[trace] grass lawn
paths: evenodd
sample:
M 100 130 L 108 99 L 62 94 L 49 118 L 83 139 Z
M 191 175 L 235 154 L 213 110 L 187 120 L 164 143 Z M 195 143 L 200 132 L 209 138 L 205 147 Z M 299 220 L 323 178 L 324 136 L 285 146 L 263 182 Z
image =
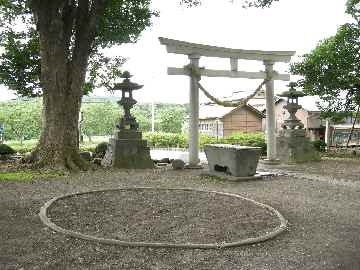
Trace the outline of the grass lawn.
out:
M 0 182 L 8 181 L 15 182 L 28 182 L 36 178 L 37 179 L 42 179 L 40 178 L 46 179 L 64 175 L 62 174 L 64 173 L 51 171 L 52 172 L 39 172 L 27 170 L 23 170 L 25 171 L 5 172 L 1 172 L 0 175 Z
M 5 143 L 17 151 L 18 153 L 23 154 L 27 152 L 30 152 L 36 145 L 38 141 L 37 139 L 32 139 L 30 140 L 25 140 L 21 145 L 19 141 L 11 140 L 5 142 Z M 92 151 L 95 149 L 96 145 L 102 142 L 108 142 L 109 138 L 109 136 L 93 136 L 91 142 L 85 139 L 84 137 L 84 142 L 80 144 L 80 150 L 85 151 Z

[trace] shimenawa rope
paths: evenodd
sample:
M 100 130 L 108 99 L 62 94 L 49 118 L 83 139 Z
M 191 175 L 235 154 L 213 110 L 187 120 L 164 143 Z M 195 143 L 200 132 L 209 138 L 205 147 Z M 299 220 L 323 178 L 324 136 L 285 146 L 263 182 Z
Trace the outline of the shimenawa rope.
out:
M 248 96 L 243 98 L 240 100 L 236 102 L 232 101 L 222 101 L 218 99 L 212 95 L 202 86 L 200 82 L 201 78 L 201 73 L 199 68 L 191 64 L 188 65 L 184 67 L 184 68 L 188 70 L 190 72 L 190 76 L 194 77 L 199 87 L 205 95 L 208 98 L 216 104 L 225 107 L 241 107 L 247 104 L 248 101 L 259 93 L 263 85 L 264 85 L 269 81 L 271 80 L 271 76 L 267 73 L 266 79 L 264 79 L 260 85 L 253 91 L 253 93 Z

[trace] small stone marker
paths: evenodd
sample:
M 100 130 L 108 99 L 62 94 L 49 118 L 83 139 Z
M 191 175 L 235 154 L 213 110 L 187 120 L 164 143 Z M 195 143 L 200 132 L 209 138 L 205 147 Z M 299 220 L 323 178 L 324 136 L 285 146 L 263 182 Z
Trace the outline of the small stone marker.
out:
M 171 164 L 172 164 L 172 168 L 175 170 L 180 170 L 184 169 L 185 166 L 185 162 L 183 160 L 179 159 L 174 159 Z
M 92 156 L 92 152 L 91 152 L 85 151 L 87 152 L 80 152 L 80 157 L 87 161 L 90 161 L 91 160 L 93 155 Z
M 108 147 L 104 157 L 103 158 L 101 162 L 101 166 L 106 167 L 110 167 L 112 164 L 112 149 L 111 145 L 108 145 Z

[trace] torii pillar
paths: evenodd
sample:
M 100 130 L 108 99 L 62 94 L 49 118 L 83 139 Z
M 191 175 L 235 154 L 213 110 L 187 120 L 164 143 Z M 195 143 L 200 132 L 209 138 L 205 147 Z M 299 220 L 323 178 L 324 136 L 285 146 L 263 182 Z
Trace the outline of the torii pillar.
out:
M 270 78 L 266 83 L 265 100 L 266 98 L 266 131 L 267 153 L 267 159 L 264 161 L 269 164 L 275 164 L 279 163 L 276 153 L 276 121 L 275 110 L 274 87 L 274 80 Z M 264 61 L 265 70 L 268 75 L 273 73 L 274 69 L 273 70 L 274 62 L 272 61 Z
M 199 136 L 198 128 L 199 124 L 199 88 L 196 77 L 192 76 L 190 78 L 190 94 L 189 92 L 190 100 L 190 110 L 189 133 L 189 164 L 186 166 L 189 168 L 195 168 L 199 167 Z M 190 60 L 190 64 L 194 65 L 195 67 L 199 67 L 199 63 L 200 57 L 199 55 L 189 55 L 188 57 Z

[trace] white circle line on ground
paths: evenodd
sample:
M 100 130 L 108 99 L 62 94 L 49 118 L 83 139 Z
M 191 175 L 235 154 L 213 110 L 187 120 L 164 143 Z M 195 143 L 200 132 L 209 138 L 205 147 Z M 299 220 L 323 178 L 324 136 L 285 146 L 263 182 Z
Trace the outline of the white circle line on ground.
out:
M 281 214 L 279 211 L 270 206 L 242 196 L 237 194 L 203 190 L 193 189 L 167 188 L 137 187 L 132 188 L 127 188 L 107 189 L 82 192 L 68 194 L 56 197 L 48 201 L 41 207 L 39 215 L 42 222 L 53 230 L 75 238 L 106 244 L 130 247 L 141 247 L 164 248 L 173 248 L 196 249 L 214 249 L 236 247 L 258 243 L 270 240 L 286 230 L 287 226 L 287 221 Z M 80 233 L 75 231 L 65 229 L 57 225 L 50 220 L 47 215 L 47 210 L 55 201 L 69 197 L 86 194 L 111 191 L 132 190 L 140 190 L 138 189 L 147 190 L 176 190 L 201 192 L 218 194 L 242 199 L 251 202 L 260 207 L 267 209 L 275 214 L 278 218 L 280 222 L 280 225 L 272 231 L 258 237 L 243 239 L 238 241 L 226 243 L 193 244 L 192 243 L 182 244 L 177 244 L 166 242 L 134 242 L 117 240 L 117 239 L 102 238 Z

